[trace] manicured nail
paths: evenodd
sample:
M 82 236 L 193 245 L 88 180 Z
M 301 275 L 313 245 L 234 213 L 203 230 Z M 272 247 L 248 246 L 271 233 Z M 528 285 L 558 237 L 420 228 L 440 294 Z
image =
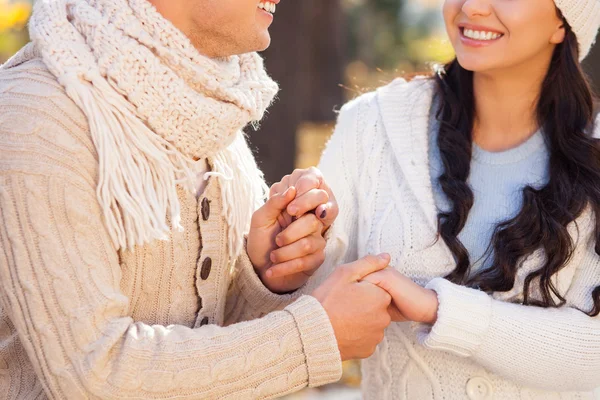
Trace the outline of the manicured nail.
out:
M 327 209 L 323 210 L 320 216 L 320 219 L 324 219 L 327 215 L 327 211 L 326 210 Z

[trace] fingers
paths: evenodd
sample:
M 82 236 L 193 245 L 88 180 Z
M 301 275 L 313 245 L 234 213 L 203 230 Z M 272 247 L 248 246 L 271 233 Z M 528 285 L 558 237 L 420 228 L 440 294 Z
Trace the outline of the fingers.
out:
M 274 194 L 284 192 L 288 187 L 297 186 L 298 182 L 301 186 L 303 192 L 298 192 L 298 195 L 302 195 L 312 189 L 318 189 L 323 179 L 321 172 L 316 167 L 311 167 L 307 169 L 297 169 L 292 172 L 292 174 L 284 176 L 281 181 L 273 185 L 270 190 L 270 197 Z
M 326 243 L 325 239 L 320 234 L 313 234 L 313 235 L 305 237 L 289 245 L 280 248 L 271 252 L 270 259 L 275 264 L 283 263 L 294 259 L 299 258 L 324 250 Z
M 396 271 L 390 268 L 387 268 L 382 270 L 369 274 L 363 277 L 362 280 L 373 284 L 385 290 L 393 296 L 395 287 L 394 282 L 396 278 L 394 274 Z
M 387 307 L 392 303 L 392 298 L 389 293 L 382 289 L 377 286 L 365 281 L 361 281 L 356 284 L 363 290 L 369 291 L 368 297 L 374 302 L 387 309 Z
M 331 226 L 339 214 L 339 208 L 336 200 L 334 194 L 325 181 L 323 181 L 320 188 L 328 193 L 329 199 L 328 203 L 319 206 L 315 211 L 315 213 L 319 218 L 326 228 L 327 227 Z
M 297 197 L 288 205 L 287 210 L 290 215 L 295 216 L 301 216 L 314 209 L 322 205 L 326 205 L 329 200 L 329 195 L 325 190 L 317 189 L 311 189 L 300 196 L 297 186 L 296 188 Z M 315 215 L 319 216 L 322 214 L 317 214 Z
M 350 279 L 356 281 L 362 280 L 366 276 L 383 269 L 389 265 L 390 259 L 390 255 L 386 253 L 383 253 L 377 256 L 368 255 L 352 263 L 343 266 L 346 272 L 350 275 Z
M 290 215 L 295 216 L 300 216 L 315 209 L 315 213 L 327 229 L 332 224 L 339 214 L 339 209 L 334 196 L 330 188 L 326 183 L 321 172 L 315 166 L 307 169 L 297 169 L 290 175 L 284 176 L 281 181 L 273 185 L 270 190 L 270 196 L 283 192 L 292 186 L 296 188 L 296 200 L 287 210 Z
M 273 184 L 270 189 L 270 196 L 272 196 L 278 193 L 282 193 L 286 190 L 291 186 L 295 186 L 289 184 L 290 179 L 290 175 L 287 175 L 282 178 L 280 182 Z
M 309 236 L 315 233 L 320 233 L 323 226 L 322 224 L 314 214 L 307 214 L 295 221 L 282 232 L 278 234 L 275 240 L 278 247 L 283 247 L 291 244 L 307 236 Z
M 282 277 L 299 273 L 304 273 L 310 277 L 322 264 L 325 258 L 323 250 L 301 258 L 297 258 L 283 263 L 274 265 L 266 271 L 267 277 L 272 278 Z
M 279 217 L 296 195 L 296 191 L 294 187 L 291 187 L 284 192 L 273 196 L 260 208 L 255 212 L 252 218 L 252 226 L 257 227 L 269 225 L 277 221 Z
M 302 196 L 309 191 L 314 189 L 318 189 L 322 188 L 322 184 L 324 183 L 324 179 L 321 171 L 314 167 L 312 167 L 306 170 L 301 170 L 297 175 L 295 170 L 290 179 L 290 180 L 297 189 L 298 196 Z

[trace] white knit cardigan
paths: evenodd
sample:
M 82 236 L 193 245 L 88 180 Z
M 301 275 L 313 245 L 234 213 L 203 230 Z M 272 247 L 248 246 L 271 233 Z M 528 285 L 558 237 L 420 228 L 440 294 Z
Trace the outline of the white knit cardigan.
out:
M 442 278 L 455 268 L 452 254 L 442 240 L 436 240 L 436 211 L 428 165 L 428 127 L 434 84 L 431 80 L 418 79 L 408 83 L 399 79 L 375 92 L 363 95 L 342 108 L 336 130 L 322 158 L 320 168 L 336 194 L 341 214 L 331 230 L 326 263 L 318 273 L 323 277 L 335 266 L 368 254 L 391 253 L 393 267 L 417 282 L 437 291 L 440 303 L 437 321 L 433 327 L 407 323 L 392 323 L 375 354 L 363 363 L 363 391 L 365 399 L 423 400 L 498 399 L 593 399 L 592 391 L 600 384 L 600 317 L 592 318 L 577 309 L 592 310 L 591 292 L 600 282 L 600 258 L 594 251 L 591 213 L 587 212 L 578 219 L 579 236 L 573 224 L 569 229 L 577 246 L 569 264 L 557 274 L 555 282 L 567 300 L 567 305 L 558 309 L 546 309 L 521 305 L 523 280 L 529 272 L 540 267 L 544 254 L 540 251 L 527 258 L 518 272 L 513 291 L 491 294 L 453 284 Z

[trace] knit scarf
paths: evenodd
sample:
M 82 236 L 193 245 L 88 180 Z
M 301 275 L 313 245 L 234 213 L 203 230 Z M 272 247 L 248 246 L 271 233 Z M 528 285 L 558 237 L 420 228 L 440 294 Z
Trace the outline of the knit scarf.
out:
M 192 190 L 195 180 L 194 159 L 208 159 L 213 170 L 206 175 L 220 180 L 224 216 L 228 224 L 229 255 L 235 258 L 242 250 L 244 233 L 248 231 L 251 215 L 264 201 L 267 189 L 242 131 L 248 123 L 260 120 L 277 92 L 277 86 L 265 72 L 262 59 L 255 53 L 212 60 L 200 54 L 186 36 L 160 15 L 147 0 L 37 0 L 29 26 L 31 38 L 45 63 L 71 98 L 85 113 L 99 158 L 99 178 L 97 194 L 111 238 L 118 248 L 125 249 L 157 239 L 168 239 L 171 228 L 182 230 L 176 186 L 180 184 Z

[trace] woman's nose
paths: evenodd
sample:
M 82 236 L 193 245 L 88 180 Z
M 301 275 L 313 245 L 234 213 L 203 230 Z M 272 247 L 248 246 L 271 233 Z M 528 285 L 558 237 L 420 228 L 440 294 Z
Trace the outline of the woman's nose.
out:
M 462 7 L 462 11 L 469 17 L 478 17 L 476 16 L 482 17 L 489 16 L 492 11 L 492 6 L 490 0 L 465 0 Z

